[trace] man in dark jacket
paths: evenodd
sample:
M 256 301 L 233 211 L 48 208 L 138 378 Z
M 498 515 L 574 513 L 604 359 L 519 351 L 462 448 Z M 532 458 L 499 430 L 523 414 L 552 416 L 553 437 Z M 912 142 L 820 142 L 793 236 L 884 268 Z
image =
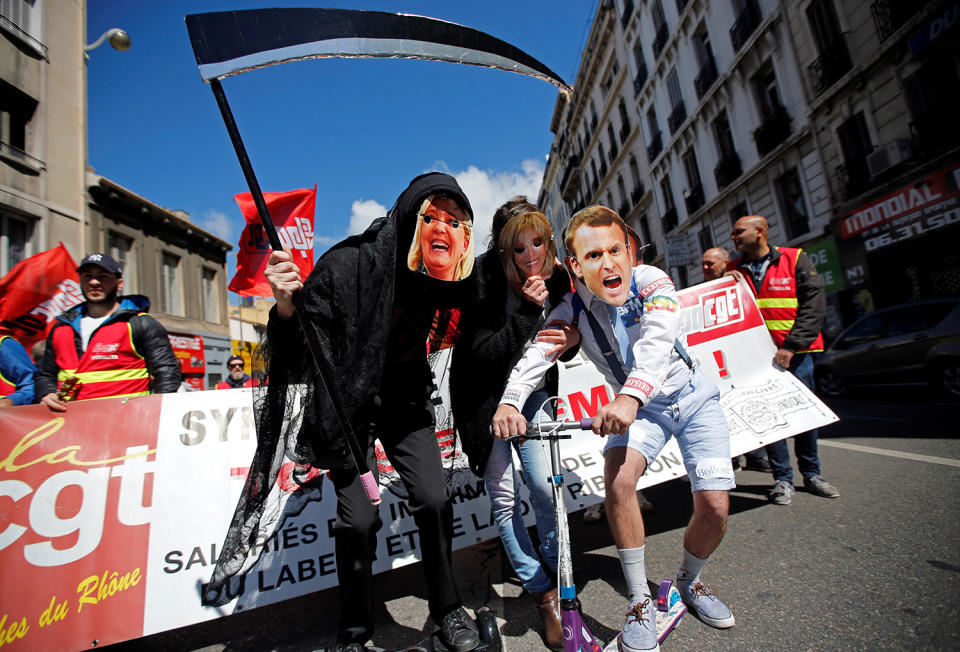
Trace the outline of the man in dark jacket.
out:
M 810 353 L 824 350 L 820 331 L 826 312 L 825 294 L 822 282 L 809 258 L 800 249 L 772 246 L 767 243 L 768 223 L 762 216 L 743 216 L 735 223 L 731 236 L 735 249 L 743 255 L 728 264 L 728 269 L 741 271 L 757 296 L 757 304 L 778 350 L 774 359 L 775 364 L 794 373 L 810 390 L 814 392 L 813 363 Z M 814 430 L 794 436 L 794 448 L 798 465 L 808 491 L 821 497 L 836 498 L 840 492 L 821 476 L 817 442 L 818 430 Z M 771 502 L 781 505 L 789 505 L 794 494 L 793 475 L 786 439 L 765 446 L 776 483 L 769 495 Z
M 472 209 L 454 178 L 437 172 L 415 177 L 386 217 L 376 219 L 365 232 L 337 244 L 321 257 L 304 283 L 287 252 L 272 252 L 265 274 L 278 301 L 269 317 L 266 342 L 258 351 L 266 367 L 266 383 L 254 391 L 259 446 L 211 581 L 203 590 L 206 604 L 224 604 L 242 591 L 242 580 L 264 516 L 264 502 L 286 457 L 327 470 L 337 495 L 337 516 L 333 527 L 341 605 L 336 650 L 360 650 L 373 633 L 375 592 L 371 569 L 381 522 L 378 508 L 369 501 L 344 439 L 352 430 L 366 454 L 367 466 L 376 473 L 374 442 L 377 437 L 410 493 L 409 506 L 418 528 L 431 617 L 440 626 L 439 637 L 448 649 L 463 652 L 479 644 L 478 630 L 463 608 L 452 573 L 453 510 L 438 447 L 431 404 L 432 377 L 426 356 L 426 345 L 437 315 L 460 307 L 472 298 L 471 280 L 444 281 L 412 268 L 407 263 L 413 242 L 437 258 L 450 257 L 464 248 L 449 246 L 454 237 L 472 253 Z M 311 330 L 316 354 L 329 374 L 325 383 L 317 376 L 302 327 Z M 332 403 L 339 404 L 349 423 L 339 424 Z M 472 269 L 472 259 L 456 266 L 466 278 Z M 295 308 L 292 294 L 299 289 L 302 303 Z M 296 421 L 299 405 L 304 406 L 302 424 Z M 283 427 L 286 416 L 294 417 L 292 426 Z
M 175 393 L 181 384 L 180 367 L 163 326 L 147 314 L 149 300 L 141 295 L 119 296 L 123 286 L 122 270 L 116 260 L 106 254 L 96 253 L 85 257 L 77 269 L 82 293 L 86 301 L 59 315 L 48 337 L 45 353 L 39 364 L 35 379 L 36 394 L 47 407 L 60 413 L 67 410 L 67 401 L 117 396 L 137 396 L 152 393 Z

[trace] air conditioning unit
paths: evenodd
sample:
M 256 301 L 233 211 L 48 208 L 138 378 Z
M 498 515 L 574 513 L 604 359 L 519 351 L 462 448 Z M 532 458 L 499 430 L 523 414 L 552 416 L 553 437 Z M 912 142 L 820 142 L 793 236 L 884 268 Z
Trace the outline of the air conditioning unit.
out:
M 913 154 L 911 141 L 906 138 L 900 138 L 895 140 L 885 143 L 880 146 L 866 157 L 866 161 L 868 169 L 872 177 L 876 177 L 885 171 L 894 166 L 904 162 L 911 158 Z

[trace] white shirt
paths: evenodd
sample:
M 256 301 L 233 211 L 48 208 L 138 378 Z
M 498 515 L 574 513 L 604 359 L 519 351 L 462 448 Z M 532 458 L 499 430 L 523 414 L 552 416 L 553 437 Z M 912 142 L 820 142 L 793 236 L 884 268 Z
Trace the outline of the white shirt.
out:
M 651 266 L 639 265 L 632 270 L 632 277 L 638 293 L 618 309 L 619 314 L 635 314 L 635 319 L 626 329 L 634 361 L 622 386 L 610 369 L 585 315 L 580 315 L 578 327 L 581 337 L 581 350 L 615 391 L 635 397 L 643 407 L 660 394 L 672 394 L 688 382 L 691 371 L 674 348 L 681 326 L 680 308 L 673 282 L 662 270 Z M 519 410 L 552 363 L 544 354 L 553 346 L 549 343 L 533 342 L 527 346 L 523 355 L 511 372 L 500 403 L 512 405 Z M 575 285 L 584 305 L 596 318 L 610 346 L 619 357 L 619 347 L 607 304 L 595 295 L 577 279 Z M 562 320 L 572 324 L 574 320 L 573 294 L 569 293 L 547 316 L 547 321 Z M 638 302 L 642 302 L 642 311 L 638 309 Z
M 94 318 L 86 316 L 82 317 L 80 321 L 82 346 L 82 350 L 84 351 L 88 348 L 89 340 L 92 334 L 110 315 L 106 315 L 99 318 Z

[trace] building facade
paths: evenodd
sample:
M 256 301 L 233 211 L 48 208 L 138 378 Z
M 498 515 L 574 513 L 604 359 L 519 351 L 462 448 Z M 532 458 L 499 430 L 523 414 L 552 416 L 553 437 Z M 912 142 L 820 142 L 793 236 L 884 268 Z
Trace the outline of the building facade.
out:
M 840 326 L 874 309 L 919 299 L 960 295 L 960 257 L 955 244 L 960 241 L 960 123 L 957 119 L 960 103 L 959 1 L 808 0 L 788 5 L 787 19 L 810 100 L 809 117 L 827 172 L 833 215 L 831 235 L 818 252 L 823 262 L 833 259 L 828 288 L 831 318 Z
M 666 269 L 680 287 L 703 281 L 698 260 L 705 249 L 719 245 L 734 254 L 729 236 L 733 222 L 743 215 L 764 215 L 770 224 L 770 243 L 806 248 L 824 277 L 831 302 L 826 329 L 832 335 L 866 310 L 911 299 L 960 293 L 957 255 L 949 243 L 956 241 L 957 142 L 958 62 L 957 27 L 960 3 L 834 0 L 605 0 L 599 4 L 570 97 L 559 95 L 551 123 L 554 137 L 539 201 L 559 231 L 575 210 L 597 202 L 617 210 L 648 244 L 643 260 Z
M 151 311 L 182 347 L 174 346 L 189 381 L 197 388 L 208 387 L 207 368 L 219 374 L 231 350 L 226 287 L 226 254 L 232 245 L 193 225 L 184 213 L 165 209 L 108 179 L 93 173 L 87 164 L 86 31 L 85 2 L 53 3 L 42 0 L 5 0 L 0 3 L 0 277 L 23 259 L 63 243 L 76 261 L 91 251 L 111 253 L 124 266 L 124 293 L 144 294 L 151 299 Z

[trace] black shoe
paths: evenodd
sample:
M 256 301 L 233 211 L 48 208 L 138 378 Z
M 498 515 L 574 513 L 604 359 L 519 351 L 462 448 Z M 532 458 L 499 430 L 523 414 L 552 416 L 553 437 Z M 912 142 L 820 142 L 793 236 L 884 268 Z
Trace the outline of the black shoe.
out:
M 749 456 L 745 456 L 745 462 L 742 469 L 762 472 L 772 472 L 772 468 L 767 458 L 759 456 L 755 457 Z
M 479 634 L 475 623 L 461 606 L 457 608 L 442 618 L 438 635 L 441 643 L 453 652 L 468 652 L 475 649 L 480 643 Z
M 336 652 L 365 652 L 366 648 L 363 644 L 357 643 L 344 643 L 338 642 L 333 649 Z

